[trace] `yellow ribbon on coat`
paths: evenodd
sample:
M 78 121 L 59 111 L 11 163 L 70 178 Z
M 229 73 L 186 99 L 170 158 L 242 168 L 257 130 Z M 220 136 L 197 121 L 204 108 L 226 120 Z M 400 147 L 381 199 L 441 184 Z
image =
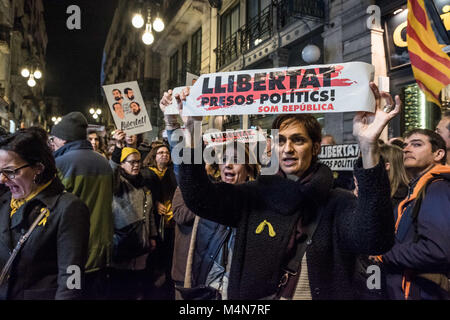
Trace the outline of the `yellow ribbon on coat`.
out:
M 268 226 L 269 234 L 270 237 L 275 237 L 276 235 L 276 234 L 273 227 L 269 221 L 265 220 L 264 221 L 260 223 L 256 229 L 255 233 L 258 234 L 260 234 L 264 229 L 266 225 Z
M 38 226 L 42 225 L 42 227 L 43 225 L 44 227 L 47 222 L 47 218 L 49 217 L 50 213 L 50 211 L 46 208 L 41 208 L 40 212 L 45 214 L 41 221 L 38 224 Z

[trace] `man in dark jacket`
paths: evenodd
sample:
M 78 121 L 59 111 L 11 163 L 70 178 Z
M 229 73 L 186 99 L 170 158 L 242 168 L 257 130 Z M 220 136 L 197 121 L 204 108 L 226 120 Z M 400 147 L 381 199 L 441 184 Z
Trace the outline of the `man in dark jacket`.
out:
M 450 167 L 445 165 L 446 161 L 446 148 L 445 141 L 435 132 L 425 129 L 414 129 L 406 134 L 404 153 L 404 162 L 406 170 L 413 178 L 409 186 L 408 196 L 401 202 L 395 212 L 396 220 L 396 232 L 395 243 L 391 250 L 382 256 L 382 260 L 387 272 L 387 292 L 390 299 L 449 299 L 450 245 Z
M 204 218 L 237 228 L 236 242 L 231 266 L 228 294 L 229 299 L 255 299 L 280 297 L 287 299 L 354 299 L 353 275 L 356 255 L 387 251 L 392 246 L 394 225 L 391 209 L 389 181 L 378 150 L 377 140 L 384 127 L 400 110 L 401 101 L 397 95 L 395 110 L 388 112 L 382 110 L 381 97 L 393 105 L 392 97 L 386 93 L 379 93 L 377 88 L 372 82 L 371 87 L 376 99 L 376 113 L 358 112 L 354 119 L 354 134 L 358 138 L 363 156 L 354 170 L 360 187 L 359 199 L 355 199 L 350 193 L 332 188 L 333 176 L 327 167 L 318 163 L 317 158 L 320 151 L 321 129 L 316 119 L 309 115 L 282 115 L 274 121 L 273 129 L 280 129 L 278 151 L 280 163 L 280 174 L 275 176 L 261 176 L 256 181 L 240 185 L 232 185 L 223 183 L 213 184 L 209 181 L 201 164 L 182 164 L 180 168 L 180 185 L 186 205 L 194 212 Z M 194 118 L 184 118 L 187 134 L 186 147 L 194 147 L 202 142 L 194 139 Z M 171 100 L 170 94 L 166 92 L 160 104 L 169 104 Z M 178 99 L 180 110 L 188 92 L 183 92 Z M 296 254 L 297 249 L 306 246 L 306 254 L 302 257 Z M 312 224 L 317 224 L 316 232 L 312 235 Z
M 105 284 L 107 268 L 111 263 L 113 228 L 112 203 L 113 191 L 113 172 L 107 160 L 98 153 L 93 151 L 91 143 L 86 139 L 88 122 L 81 112 L 72 112 L 63 117 L 61 121 L 51 129 L 51 134 L 54 138 L 53 142 L 57 148 L 54 154 L 59 176 L 67 191 L 77 195 L 88 207 L 90 211 L 90 225 L 89 254 L 86 266 L 86 282 L 88 299 L 105 298 L 106 292 Z

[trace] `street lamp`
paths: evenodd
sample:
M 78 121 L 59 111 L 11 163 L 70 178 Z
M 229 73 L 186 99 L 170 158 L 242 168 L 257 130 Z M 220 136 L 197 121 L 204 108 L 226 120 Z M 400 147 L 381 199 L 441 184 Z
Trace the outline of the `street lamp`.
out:
M 97 120 L 99 117 L 100 114 L 101 116 L 102 110 L 100 108 L 94 109 L 95 108 L 90 108 L 89 113 L 92 115 L 93 119 Z
M 26 78 L 27 77 L 29 77 L 30 73 L 29 69 L 25 68 L 24 67 L 21 71 L 21 75 Z
M 25 78 L 28 78 L 27 82 L 28 86 L 32 87 L 36 86 L 37 83 L 35 79 L 41 79 L 42 77 L 42 73 L 37 66 L 34 70 L 33 72 L 33 69 L 27 67 L 23 67 L 21 71 L 21 76 Z
M 33 87 L 36 85 L 36 81 L 34 80 L 34 76 L 32 75 L 30 75 L 30 77 L 27 82 L 28 86 Z
M 62 118 L 60 117 L 53 116 L 51 119 L 55 126 L 57 124 L 61 121 Z
M 132 19 L 132 24 L 135 28 L 139 29 L 140 28 L 144 25 L 144 20 L 142 16 L 140 9 L 139 12 L 134 15 Z
M 153 23 L 153 27 L 156 32 L 160 32 L 163 31 L 165 26 L 163 20 L 159 17 L 159 13 Z
M 142 36 L 142 40 L 145 45 L 151 45 L 154 41 L 155 38 L 153 32 L 152 34 L 152 29 L 156 31 L 156 32 L 160 32 L 164 30 L 165 26 L 164 22 L 157 12 L 156 18 L 152 24 L 151 15 L 151 9 L 147 7 L 147 20 L 145 24 L 145 30 Z M 144 21 L 140 8 L 137 13 L 135 13 L 132 19 L 132 25 L 136 28 L 140 28 L 144 25 Z

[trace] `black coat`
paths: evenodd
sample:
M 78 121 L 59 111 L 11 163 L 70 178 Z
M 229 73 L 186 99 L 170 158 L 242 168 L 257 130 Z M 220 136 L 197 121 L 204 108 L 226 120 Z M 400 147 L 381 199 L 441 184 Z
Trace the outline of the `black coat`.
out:
M 89 234 L 89 210 L 84 203 L 71 193 L 64 192 L 64 188 L 59 179 L 55 178 L 50 185 L 34 198 L 26 203 L 10 218 L 10 210 L 11 193 L 7 192 L 0 199 L 0 266 L 2 270 L 10 255 L 10 251 L 14 248 L 22 234 L 27 231 L 40 212 L 40 208 L 46 207 L 50 212 L 45 225 L 38 225 L 20 251 L 13 264 L 10 278 L 0 289 L 0 299 L 36 300 L 41 299 L 73 299 L 82 298 L 83 282 L 81 289 L 68 289 L 67 282 L 74 284 L 69 277 L 75 273 L 67 267 L 74 265 L 80 268 L 81 281 L 83 281 L 84 268 L 87 257 Z
M 311 292 L 313 299 L 354 299 L 353 279 L 357 254 L 381 254 L 390 249 L 394 240 L 394 222 L 390 197 L 389 181 L 382 161 L 372 169 L 362 169 L 360 160 L 355 172 L 359 185 L 360 195 L 358 200 L 348 192 L 338 189 L 332 189 L 333 180 L 331 171 L 323 165 L 315 172 L 311 181 L 306 184 L 295 182 L 279 176 L 261 176 L 255 181 L 240 185 L 234 185 L 222 183 L 214 184 L 209 181 L 202 165 L 182 164 L 180 168 L 180 185 L 186 205 L 198 215 L 225 225 L 237 227 L 236 241 L 232 260 L 228 292 L 229 299 L 260 299 L 274 294 L 277 290 L 285 263 L 287 246 L 300 218 L 307 219 L 307 215 L 316 215 L 320 210 L 321 219 L 314 235 L 306 251 Z M 264 220 L 272 224 L 276 236 L 270 236 L 267 226 L 260 234 L 255 231 Z

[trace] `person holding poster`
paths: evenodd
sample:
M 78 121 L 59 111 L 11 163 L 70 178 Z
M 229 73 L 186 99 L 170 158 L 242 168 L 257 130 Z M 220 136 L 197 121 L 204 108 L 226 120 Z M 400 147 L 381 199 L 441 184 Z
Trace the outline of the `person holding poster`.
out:
M 275 146 L 279 156 L 279 175 L 261 176 L 254 182 L 237 185 L 222 183 L 212 184 L 206 175 L 203 164 L 186 163 L 180 165 L 180 188 L 187 207 L 201 217 L 226 225 L 237 227 L 236 239 L 231 266 L 228 290 L 228 299 L 356 299 L 353 284 L 354 265 L 358 254 L 381 254 L 389 250 L 394 242 L 394 227 L 389 182 L 384 163 L 379 153 L 377 141 L 384 127 L 401 109 L 400 97 L 395 97 L 395 108 L 386 108 L 386 104 L 392 106 L 394 102 L 390 94 L 378 91 L 376 84 L 371 83 L 370 87 L 376 102 L 374 112 L 364 111 L 356 113 L 353 123 L 353 132 L 359 142 L 362 155 L 354 169 L 359 185 L 359 196 L 357 200 L 351 193 L 338 189 L 332 189 L 333 177 L 331 170 L 317 161 L 320 150 L 321 128 L 317 120 L 310 114 L 284 114 L 276 118 L 272 127 L 279 130 L 279 144 Z M 201 137 L 194 136 L 194 126 L 196 118 L 184 116 L 185 128 L 185 146 L 183 152 L 193 155 L 192 149 L 201 144 Z M 190 90 L 184 90 L 177 98 L 180 110 Z
M 116 128 L 123 131 L 128 135 L 134 135 L 144 133 L 152 130 L 149 116 L 137 81 L 130 81 L 128 82 L 111 84 L 102 86 L 109 106 L 111 111 Z M 124 92 L 126 99 L 125 99 L 121 92 Z

